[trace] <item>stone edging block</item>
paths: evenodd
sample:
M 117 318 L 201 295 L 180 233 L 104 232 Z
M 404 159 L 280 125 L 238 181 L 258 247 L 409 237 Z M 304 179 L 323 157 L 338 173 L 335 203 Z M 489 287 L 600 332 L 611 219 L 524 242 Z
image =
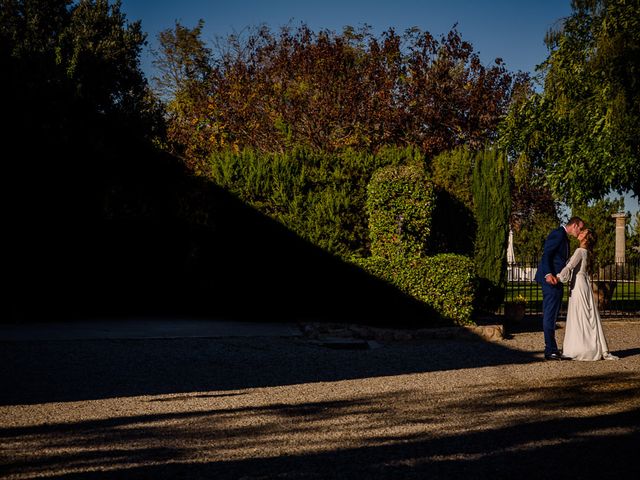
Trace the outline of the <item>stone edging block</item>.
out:
M 414 330 L 404 329 L 391 329 L 352 324 L 337 324 L 314 322 L 299 324 L 304 337 L 316 340 L 324 337 L 339 338 L 350 338 L 381 341 L 406 341 L 430 339 L 455 339 L 497 341 L 504 338 L 504 325 L 460 326 L 418 329 Z

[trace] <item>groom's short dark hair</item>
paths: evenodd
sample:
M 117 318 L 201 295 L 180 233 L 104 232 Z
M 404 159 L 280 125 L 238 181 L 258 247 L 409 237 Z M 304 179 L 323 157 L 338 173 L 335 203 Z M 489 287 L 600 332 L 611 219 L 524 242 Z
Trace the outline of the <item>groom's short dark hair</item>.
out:
M 569 226 L 574 224 L 578 224 L 580 223 L 585 224 L 585 223 L 580 217 L 576 216 L 572 217 L 571 217 L 567 223 L 566 226 Z

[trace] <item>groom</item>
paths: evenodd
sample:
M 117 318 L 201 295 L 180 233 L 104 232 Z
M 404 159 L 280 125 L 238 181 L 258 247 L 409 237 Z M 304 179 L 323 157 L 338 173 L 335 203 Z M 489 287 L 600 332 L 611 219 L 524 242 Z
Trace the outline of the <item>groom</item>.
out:
M 549 360 L 561 360 L 562 356 L 558 349 L 555 337 L 556 323 L 563 296 L 563 284 L 558 280 L 557 275 L 566 264 L 569 256 L 569 244 L 568 235 L 577 237 L 585 225 L 583 220 L 578 217 L 572 217 L 565 226 L 552 230 L 545 240 L 542 256 L 536 272 L 535 280 L 542 285 L 543 301 L 543 327 L 545 346 L 544 359 Z

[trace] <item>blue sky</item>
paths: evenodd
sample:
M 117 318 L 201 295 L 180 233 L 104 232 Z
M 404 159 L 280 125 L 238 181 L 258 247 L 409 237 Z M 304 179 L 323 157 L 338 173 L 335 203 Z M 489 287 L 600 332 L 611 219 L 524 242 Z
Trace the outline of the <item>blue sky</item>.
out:
M 290 21 L 307 23 L 313 30 L 328 29 L 340 32 L 345 25 L 358 26 L 369 24 L 377 34 L 391 27 L 401 32 L 410 27 L 416 26 L 437 36 L 448 32 L 455 24 L 464 39 L 471 42 L 485 64 L 498 57 L 503 58 L 510 70 L 533 71 L 546 57 L 547 51 L 543 41 L 545 32 L 559 20 L 571 12 L 569 0 L 540 0 L 536 2 L 519 0 L 404 0 L 387 1 L 367 0 L 325 0 L 321 2 L 310 0 L 181 0 L 122 0 L 123 9 L 130 21 L 141 20 L 143 29 L 147 32 L 150 45 L 155 44 L 157 34 L 162 30 L 173 26 L 176 19 L 186 26 L 194 26 L 201 17 L 205 22 L 204 40 L 208 40 L 264 23 L 274 28 L 285 25 Z M 151 62 L 146 58 L 144 64 L 145 72 L 152 73 Z
M 470 42 L 484 64 L 489 64 L 497 57 L 503 58 L 509 70 L 534 72 L 537 65 L 544 61 L 548 53 L 544 41 L 545 32 L 571 13 L 570 0 L 398 0 L 390 1 L 368 0 L 325 0 L 320 2 L 312 0 L 154 0 L 122 0 L 122 8 L 129 21 L 141 20 L 143 29 L 148 35 L 149 48 L 156 46 L 157 33 L 173 26 L 176 20 L 185 26 L 194 27 L 199 19 L 205 20 L 203 39 L 211 43 L 216 37 L 240 32 L 245 28 L 265 24 L 275 29 L 291 22 L 295 25 L 305 21 L 314 31 L 326 29 L 340 32 L 345 25 L 356 27 L 368 24 L 377 35 L 392 26 L 399 34 L 408 28 L 416 26 L 437 36 L 447 33 L 455 24 L 463 39 Z M 142 66 L 149 79 L 154 73 L 148 48 L 143 55 Z M 625 208 L 635 213 L 639 208 L 639 200 L 625 196 Z

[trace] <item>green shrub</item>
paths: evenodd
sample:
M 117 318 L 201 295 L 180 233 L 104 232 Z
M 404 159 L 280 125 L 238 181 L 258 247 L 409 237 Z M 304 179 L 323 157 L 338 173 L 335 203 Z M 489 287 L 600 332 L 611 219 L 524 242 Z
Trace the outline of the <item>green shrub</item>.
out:
M 369 216 L 369 232 L 371 243 L 371 252 L 373 256 L 389 259 L 398 258 L 416 258 L 425 255 L 427 242 L 431 231 L 431 219 L 434 202 L 434 191 L 422 164 L 412 164 L 410 165 L 388 166 L 377 171 L 373 176 L 368 186 L 367 209 Z
M 440 315 L 440 319 L 426 319 L 431 325 L 445 321 L 461 325 L 473 324 L 472 317 L 476 286 L 473 261 L 468 257 L 451 254 L 442 254 L 431 257 L 427 257 L 407 259 L 390 259 L 379 257 L 373 257 L 357 259 L 356 263 L 370 273 L 389 282 L 408 295 L 419 300 L 430 306 Z

